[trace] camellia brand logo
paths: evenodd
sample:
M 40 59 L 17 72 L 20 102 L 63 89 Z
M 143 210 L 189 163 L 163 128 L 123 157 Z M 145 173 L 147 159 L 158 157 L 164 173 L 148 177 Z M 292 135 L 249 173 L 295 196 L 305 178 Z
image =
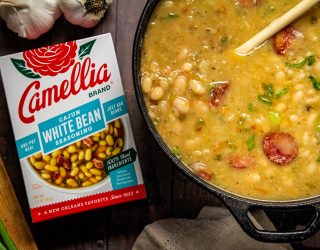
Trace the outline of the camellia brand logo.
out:
M 24 60 L 15 59 L 11 59 L 12 63 L 19 72 L 25 76 L 34 80 L 26 88 L 21 97 L 18 108 L 19 119 L 24 123 L 31 123 L 35 121 L 34 114 L 39 111 L 51 105 L 67 98 L 72 95 L 76 95 L 80 92 L 109 81 L 111 74 L 108 70 L 108 64 L 103 64 L 98 67 L 91 61 L 90 57 L 85 57 L 90 54 L 95 41 L 93 40 L 79 47 L 78 56 L 81 62 L 76 62 L 77 48 L 76 42 L 71 42 L 45 47 L 38 49 L 27 51 L 23 53 Z M 43 76 L 49 76 L 53 77 L 59 74 L 67 72 L 72 67 L 70 79 L 63 80 L 59 85 L 53 85 L 47 88 L 40 90 L 41 84 L 39 79 Z

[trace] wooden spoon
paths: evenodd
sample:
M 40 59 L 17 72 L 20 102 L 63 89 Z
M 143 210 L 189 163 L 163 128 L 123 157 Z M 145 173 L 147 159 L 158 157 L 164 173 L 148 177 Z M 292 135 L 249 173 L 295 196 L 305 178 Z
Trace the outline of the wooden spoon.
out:
M 316 4 L 316 3 L 320 2 L 320 0 L 302 0 L 301 2 L 280 17 L 271 23 L 265 28 L 250 39 L 235 50 L 236 54 L 243 56 L 249 55 L 251 53 L 265 42 L 266 40 L 274 35 L 285 27 L 291 23 Z

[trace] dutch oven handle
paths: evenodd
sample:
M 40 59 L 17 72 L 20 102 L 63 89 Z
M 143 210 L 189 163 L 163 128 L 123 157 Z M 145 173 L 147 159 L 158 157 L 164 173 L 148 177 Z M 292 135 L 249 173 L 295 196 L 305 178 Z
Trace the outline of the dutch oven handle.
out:
M 304 230 L 296 231 L 283 232 L 262 230 L 256 227 L 248 216 L 248 212 L 253 209 L 275 209 L 280 208 L 273 206 L 259 205 L 259 203 L 252 204 L 244 200 L 239 199 L 225 196 L 221 197 L 239 224 L 246 233 L 255 239 L 260 241 L 267 242 L 275 242 L 279 243 L 294 242 L 299 242 L 311 237 L 313 235 L 319 230 L 320 226 L 320 208 L 319 203 L 303 205 L 299 204 L 293 204 L 285 208 L 291 209 L 298 209 L 310 207 L 314 209 L 314 215 L 311 221 Z

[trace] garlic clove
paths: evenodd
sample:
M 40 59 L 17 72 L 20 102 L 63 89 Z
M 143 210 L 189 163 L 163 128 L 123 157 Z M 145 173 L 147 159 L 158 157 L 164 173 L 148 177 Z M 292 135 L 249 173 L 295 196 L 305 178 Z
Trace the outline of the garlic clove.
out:
M 55 22 L 61 15 L 61 12 L 57 0 L 43 0 L 39 1 L 33 0 L 28 0 L 24 1 L 20 0 L 2 0 L 0 3 L 0 17 L 4 19 L 9 29 L 17 33 L 21 37 L 29 39 L 35 39 L 44 33 L 45 33 L 51 29 Z
M 78 25 L 82 27 L 89 28 L 94 27 L 99 21 L 99 19 L 97 20 L 89 18 L 86 16 L 85 15 L 84 9 L 82 5 L 81 4 L 77 2 L 77 4 L 72 5 L 68 5 L 69 8 L 66 11 L 65 6 L 66 5 L 61 5 L 65 7 L 60 7 L 62 11 L 64 14 L 65 19 L 69 22 L 74 25 Z M 72 8 L 72 12 L 71 10 Z
M 82 26 L 80 27 L 90 28 L 98 24 L 98 23 L 104 15 L 106 11 L 112 2 L 112 0 L 59 0 L 59 5 L 66 19 L 72 24 Z

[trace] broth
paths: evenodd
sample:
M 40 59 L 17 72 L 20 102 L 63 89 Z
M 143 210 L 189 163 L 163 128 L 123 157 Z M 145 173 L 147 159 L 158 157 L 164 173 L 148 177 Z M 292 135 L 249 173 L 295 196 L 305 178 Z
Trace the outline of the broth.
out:
M 290 200 L 314 196 L 320 194 L 320 118 L 319 114 L 320 94 L 320 51 L 319 40 L 320 6 L 316 6 L 302 17 L 248 56 L 239 56 L 234 53 L 235 49 L 300 1 L 254 0 L 161 0 L 156 8 L 150 21 L 144 40 L 141 65 L 142 88 L 150 116 L 158 132 L 176 156 L 196 174 L 213 184 L 228 191 L 247 197 L 269 200 Z

